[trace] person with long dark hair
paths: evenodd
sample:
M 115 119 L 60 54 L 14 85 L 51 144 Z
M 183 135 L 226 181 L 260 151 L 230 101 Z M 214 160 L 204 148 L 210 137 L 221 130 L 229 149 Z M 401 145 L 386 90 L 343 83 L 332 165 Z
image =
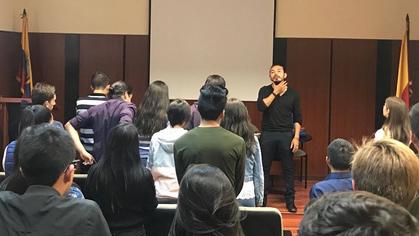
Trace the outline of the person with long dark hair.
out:
M 141 104 L 138 107 L 138 111 L 134 123 L 138 130 L 139 136 L 139 148 L 141 163 L 146 166 L 149 154 L 150 141 L 153 134 L 167 127 L 168 121 L 166 113 L 169 103 L 168 86 L 162 81 L 158 80 L 151 83 L 147 89 Z
M 244 206 L 254 207 L 263 205 L 264 176 L 262 162 L 261 151 L 258 139 L 255 135 L 257 128 L 251 123 L 247 108 L 241 101 L 235 98 L 230 98 L 226 103 L 224 118 L 221 123 L 222 127 L 238 135 L 244 139 L 246 146 L 246 153 L 245 174 L 243 187 L 237 198 L 240 204 Z
M 111 233 L 115 236 L 137 235 L 135 236 L 145 235 L 144 224 L 145 218 L 151 214 L 157 206 L 157 202 L 154 183 L 151 173 L 141 165 L 138 155 L 138 132 L 134 125 L 129 123 L 124 123 L 116 126 L 110 132 L 103 158 L 95 165 L 90 168 L 86 184 L 86 198 L 96 201 L 102 210 L 110 228 Z
M 410 141 L 411 126 L 410 123 L 409 112 L 406 105 L 403 100 L 397 97 L 393 96 L 394 97 L 388 97 L 385 101 L 383 108 L 383 115 L 385 119 L 381 129 L 377 130 L 375 134 L 375 140 L 379 140 L 385 137 L 394 139 L 406 144 L 409 145 Z
M 219 168 L 206 164 L 193 165 L 189 168 L 181 182 L 177 207 L 170 231 L 168 236 L 196 236 L 200 235 L 211 236 L 239 236 L 244 235 L 240 224 L 241 216 L 238 204 L 235 198 L 235 191 L 226 175 Z

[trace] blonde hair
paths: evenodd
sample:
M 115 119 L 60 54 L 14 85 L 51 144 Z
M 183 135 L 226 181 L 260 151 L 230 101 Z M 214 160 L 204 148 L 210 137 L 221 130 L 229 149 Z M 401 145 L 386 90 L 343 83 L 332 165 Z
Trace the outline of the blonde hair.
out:
M 372 140 L 360 147 L 354 155 L 352 165 L 352 174 L 356 189 L 370 192 L 387 198 L 394 202 L 407 208 L 415 196 L 419 186 L 419 160 L 410 148 L 398 141 L 393 139 L 386 138 L 375 142 Z

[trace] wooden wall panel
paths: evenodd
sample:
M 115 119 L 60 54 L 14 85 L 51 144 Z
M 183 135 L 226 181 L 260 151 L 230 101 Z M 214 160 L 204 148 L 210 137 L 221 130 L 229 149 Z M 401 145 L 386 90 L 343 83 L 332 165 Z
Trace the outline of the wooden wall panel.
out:
M 297 90 L 300 95 L 301 101 L 301 107 L 303 118 L 303 126 L 308 133 L 312 135 L 313 140 L 305 144 L 305 149 L 309 155 L 308 164 L 309 167 L 308 172 L 308 176 L 322 177 L 327 174 L 327 166 L 324 161 L 326 150 L 329 140 L 328 134 L 329 120 L 329 104 L 330 76 L 331 40 L 327 39 L 288 39 L 287 44 L 287 67 L 288 79 L 290 86 Z
M 91 92 L 90 87 L 90 79 L 92 74 L 97 71 L 101 71 L 110 76 L 112 82 L 124 79 L 124 68 L 123 64 L 124 60 L 124 35 L 80 35 L 80 65 L 79 69 L 80 73 L 79 80 L 79 95 L 82 96 L 86 95 Z
M 371 136 L 375 130 L 375 100 L 377 45 L 376 40 L 333 40 L 333 50 L 331 88 L 331 104 L 330 139 L 338 138 L 353 139 L 360 141 L 363 136 Z
M 30 33 L 30 47 L 34 85 L 37 82 L 46 82 L 55 86 L 57 97 L 57 103 L 53 111 L 54 119 L 64 122 L 64 113 L 65 105 L 64 107 L 65 87 L 65 75 L 64 71 L 65 67 L 65 57 L 64 52 L 65 38 L 64 34 L 54 34 L 34 33 Z
M 130 35 L 125 37 L 125 81 L 133 87 L 133 102 L 138 105 L 142 99 L 145 92 L 149 84 L 149 35 L 140 35 L 138 36 Z M 170 94 L 170 87 L 169 92 Z
M 17 73 L 19 60 L 18 55 L 20 48 L 20 34 L 13 32 L 8 32 L 0 31 L 0 79 L 1 83 L 0 88 L 0 96 L 16 97 L 20 96 L 19 88 L 19 84 L 16 80 Z

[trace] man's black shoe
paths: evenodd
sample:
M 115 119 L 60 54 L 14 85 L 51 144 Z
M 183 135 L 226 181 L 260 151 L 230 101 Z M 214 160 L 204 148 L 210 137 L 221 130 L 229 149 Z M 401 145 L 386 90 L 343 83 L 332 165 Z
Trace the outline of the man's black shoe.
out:
M 286 203 L 287 210 L 292 213 L 296 213 L 297 211 L 297 209 L 294 203 L 295 202 L 289 202 L 291 203 Z

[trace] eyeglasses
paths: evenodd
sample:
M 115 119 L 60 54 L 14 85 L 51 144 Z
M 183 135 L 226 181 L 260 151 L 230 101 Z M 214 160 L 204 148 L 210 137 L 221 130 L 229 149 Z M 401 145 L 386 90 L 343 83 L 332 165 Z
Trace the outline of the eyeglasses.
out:
M 69 164 L 68 165 L 65 170 L 64 172 L 66 172 L 71 164 L 75 165 L 74 166 L 74 169 L 78 169 L 77 168 L 78 165 L 77 165 L 80 161 L 80 159 L 76 159 L 74 160 Z

